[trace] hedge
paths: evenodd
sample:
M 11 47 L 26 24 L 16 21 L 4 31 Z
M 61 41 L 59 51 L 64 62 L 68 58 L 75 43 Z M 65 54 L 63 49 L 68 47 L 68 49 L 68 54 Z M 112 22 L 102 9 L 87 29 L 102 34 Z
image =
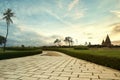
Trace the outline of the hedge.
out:
M 21 51 L 32 50 L 36 50 L 40 48 L 27 47 L 6 47 L 6 50 L 12 50 Z
M 38 54 L 42 53 L 42 50 L 33 50 L 31 51 L 14 51 L 4 52 L 0 52 L 0 60 L 5 59 L 15 58 L 27 56 Z

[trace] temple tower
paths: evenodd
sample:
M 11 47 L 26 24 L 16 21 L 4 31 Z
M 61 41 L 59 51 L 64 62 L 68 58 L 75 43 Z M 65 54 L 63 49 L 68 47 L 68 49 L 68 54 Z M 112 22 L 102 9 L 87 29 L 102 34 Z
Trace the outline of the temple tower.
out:
M 105 42 L 103 39 L 102 44 L 103 46 L 108 47 L 112 46 L 111 41 L 109 37 L 109 36 L 108 34 L 105 40 Z

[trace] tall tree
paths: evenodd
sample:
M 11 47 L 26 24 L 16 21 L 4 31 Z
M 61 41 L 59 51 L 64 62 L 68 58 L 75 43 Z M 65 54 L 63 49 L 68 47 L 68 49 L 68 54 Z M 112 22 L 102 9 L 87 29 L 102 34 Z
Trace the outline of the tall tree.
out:
M 58 46 L 62 45 L 61 44 L 60 45 L 61 41 L 60 39 L 56 39 L 54 42 L 55 45 L 57 43 Z
M 14 14 L 11 9 L 8 8 L 3 14 L 3 20 L 5 20 L 7 25 L 7 31 L 5 39 L 4 47 L 4 51 L 5 53 L 6 44 L 9 31 L 10 22 L 11 23 L 13 23 L 12 19 L 10 18 L 14 16 Z
M 64 41 L 66 41 L 64 42 L 70 46 L 73 44 L 73 40 L 72 37 L 68 37 L 70 36 L 66 37 L 65 37 Z

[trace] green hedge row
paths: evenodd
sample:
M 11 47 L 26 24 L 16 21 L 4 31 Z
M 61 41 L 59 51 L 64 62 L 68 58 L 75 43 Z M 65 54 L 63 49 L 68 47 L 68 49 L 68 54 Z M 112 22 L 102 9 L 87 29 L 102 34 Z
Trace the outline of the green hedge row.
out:
M 23 50 L 21 51 L 32 50 L 36 50 L 40 48 L 27 47 L 6 47 L 6 50 L 14 50 L 18 51 L 21 50 L 19 51 Z
M 94 63 L 109 67 L 119 70 L 120 70 L 120 59 L 119 58 L 111 57 L 97 55 L 87 54 L 73 51 L 66 50 L 61 48 L 62 49 L 58 48 L 47 48 L 44 50 L 52 50 L 61 52 L 66 54 L 77 58 L 86 60 Z
M 5 53 L 1 52 L 0 55 L 0 60 L 5 59 L 15 58 L 20 57 L 28 56 L 42 53 L 42 50 L 34 50 L 32 51 L 18 51 L 4 52 Z

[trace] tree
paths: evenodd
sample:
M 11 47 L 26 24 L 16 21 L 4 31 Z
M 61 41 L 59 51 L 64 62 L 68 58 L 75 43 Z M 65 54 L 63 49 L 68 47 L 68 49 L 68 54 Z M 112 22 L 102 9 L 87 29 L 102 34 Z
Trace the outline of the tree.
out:
M 0 35 L 0 45 L 4 44 L 5 42 L 5 37 L 4 37 Z
M 69 37 L 65 37 L 65 40 L 64 38 L 65 43 L 69 45 L 70 47 L 73 43 L 73 42 L 72 38 L 68 36 Z
M 6 20 L 7 27 L 7 31 L 5 39 L 4 48 L 4 53 L 5 51 L 6 45 L 8 34 L 10 23 L 13 23 L 12 19 L 10 18 L 14 16 L 14 14 L 11 9 L 8 8 L 3 14 L 3 20 Z
M 56 39 L 54 42 L 55 45 L 57 43 L 58 46 L 60 46 L 61 40 L 60 39 Z
M 85 46 L 89 45 L 87 44 L 89 43 L 85 42 Z
M 91 46 L 91 42 L 89 42 L 88 46 Z
M 20 46 L 23 48 L 26 46 L 22 45 Z

